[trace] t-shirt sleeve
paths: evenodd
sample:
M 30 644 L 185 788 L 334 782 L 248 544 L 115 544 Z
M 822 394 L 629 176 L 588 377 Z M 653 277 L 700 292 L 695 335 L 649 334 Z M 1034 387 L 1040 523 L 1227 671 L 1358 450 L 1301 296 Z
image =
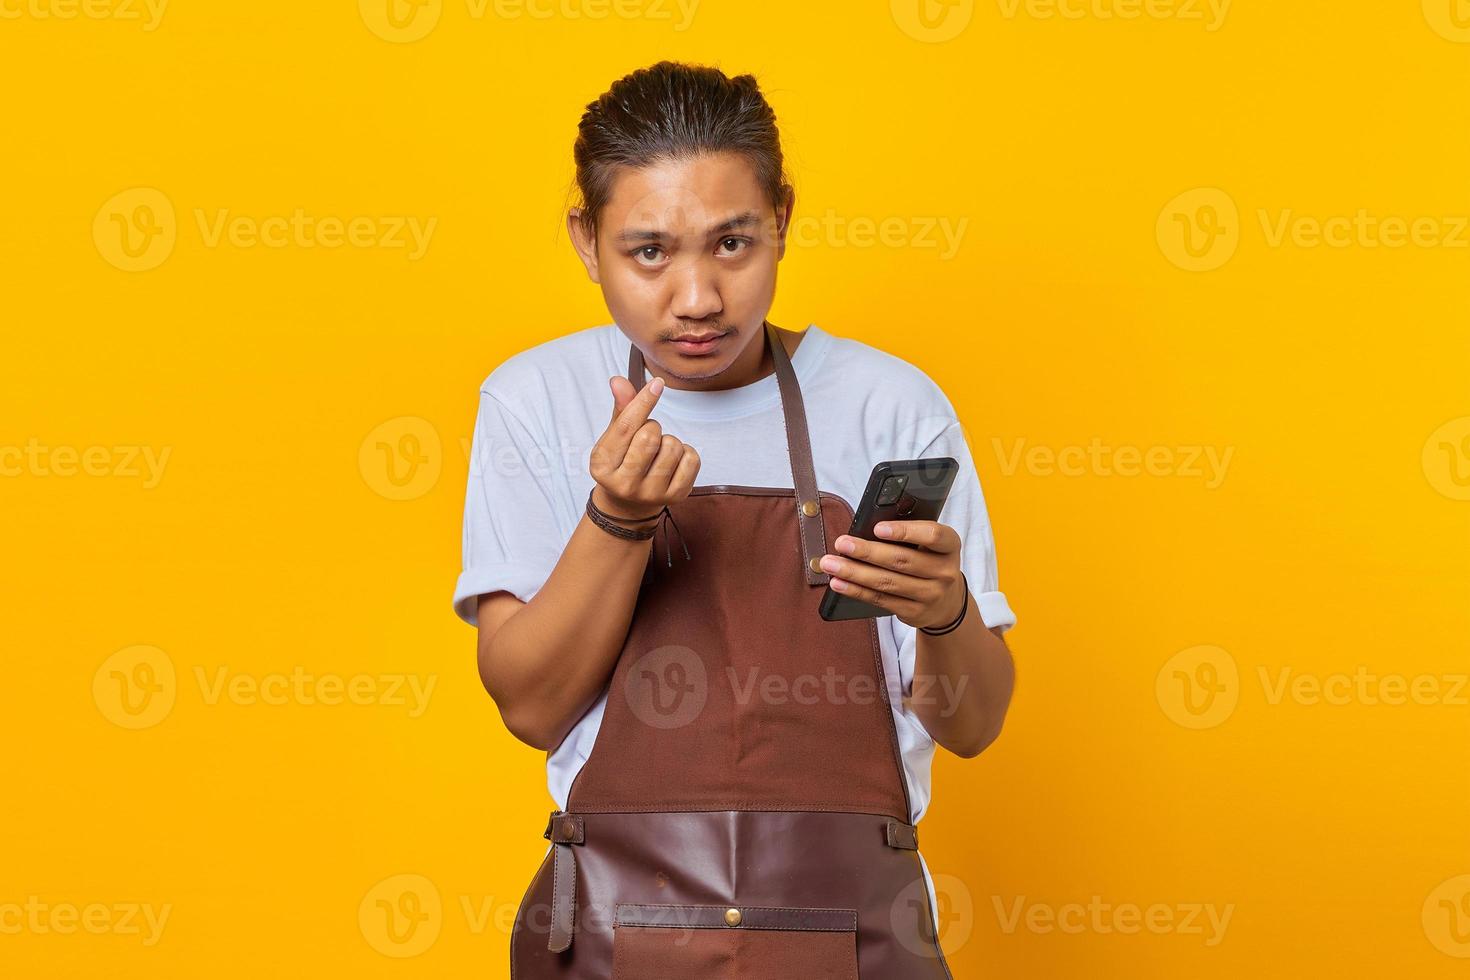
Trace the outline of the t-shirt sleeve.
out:
M 959 470 L 940 518 L 941 522 L 954 527 L 962 540 L 961 566 L 985 626 L 1009 629 L 1017 621 L 1003 592 L 999 591 L 996 552 L 991 524 L 978 473 L 960 422 L 955 421 L 945 428 L 921 454 L 919 458 L 953 456 L 959 464 Z
M 528 602 L 546 581 L 564 549 L 564 535 L 560 532 L 548 468 L 536 464 L 546 458 L 533 435 L 500 398 L 487 388 L 481 390 L 471 449 L 463 520 L 462 569 L 455 586 L 453 611 L 468 624 L 476 626 L 479 595 L 504 590 Z
M 995 547 L 991 525 L 977 470 L 960 422 L 954 419 L 917 454 L 915 458 L 952 456 L 959 463 L 959 470 L 938 521 L 954 528 L 961 538 L 961 566 L 982 621 L 987 626 L 1007 630 L 1017 622 L 1005 595 L 999 588 Z M 904 695 L 911 695 L 917 643 L 917 629 L 890 616 L 897 643 L 900 672 Z

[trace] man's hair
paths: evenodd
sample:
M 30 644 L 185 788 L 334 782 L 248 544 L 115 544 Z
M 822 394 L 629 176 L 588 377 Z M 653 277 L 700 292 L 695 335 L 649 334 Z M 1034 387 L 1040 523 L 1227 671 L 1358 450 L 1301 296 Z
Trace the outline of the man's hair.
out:
M 639 168 L 667 160 L 680 160 L 707 153 L 730 152 L 746 157 L 773 207 L 783 202 L 788 188 L 775 114 L 750 73 L 728 78 L 719 68 L 664 61 L 625 75 L 585 109 L 574 146 L 577 188 L 581 194 L 582 222 L 588 233 L 595 236 L 598 220 L 611 195 L 613 184 L 621 168 Z

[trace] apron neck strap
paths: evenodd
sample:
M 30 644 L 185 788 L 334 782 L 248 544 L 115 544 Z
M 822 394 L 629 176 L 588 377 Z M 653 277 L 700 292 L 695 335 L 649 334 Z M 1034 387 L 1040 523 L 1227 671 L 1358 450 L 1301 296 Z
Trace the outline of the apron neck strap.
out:
M 806 415 L 798 381 L 789 357 L 773 326 L 767 322 L 764 326 L 765 342 L 772 355 L 782 407 L 785 431 L 792 470 L 804 575 L 808 585 L 825 585 L 830 576 L 815 564 L 827 550 L 825 528 L 822 517 Z M 646 380 L 643 354 L 636 344 L 630 343 L 627 376 L 636 390 L 641 390 Z

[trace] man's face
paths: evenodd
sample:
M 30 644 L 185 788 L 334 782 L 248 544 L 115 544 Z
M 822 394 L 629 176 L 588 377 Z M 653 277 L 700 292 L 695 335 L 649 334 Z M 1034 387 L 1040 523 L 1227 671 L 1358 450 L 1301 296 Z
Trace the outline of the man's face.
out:
M 621 329 L 668 375 L 691 381 L 711 378 L 727 370 L 752 338 L 758 337 L 774 297 L 778 263 L 783 253 L 790 201 L 774 210 L 745 159 L 736 154 L 720 153 L 621 170 L 598 223 L 595 251 L 571 221 L 574 241 L 592 279 L 601 285 L 608 309 Z

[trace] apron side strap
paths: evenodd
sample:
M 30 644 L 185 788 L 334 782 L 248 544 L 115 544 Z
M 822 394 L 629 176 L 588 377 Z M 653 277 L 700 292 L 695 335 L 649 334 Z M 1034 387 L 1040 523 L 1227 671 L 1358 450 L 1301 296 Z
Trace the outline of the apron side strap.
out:
M 563 952 L 571 946 L 575 926 L 576 896 L 576 862 L 572 846 L 583 844 L 585 839 L 583 821 L 580 815 L 552 811 L 543 835 L 553 842 L 553 877 L 550 927 L 547 948 L 553 952 Z
M 886 825 L 886 844 L 891 847 L 904 849 L 917 850 L 917 829 L 914 825 L 890 818 Z

